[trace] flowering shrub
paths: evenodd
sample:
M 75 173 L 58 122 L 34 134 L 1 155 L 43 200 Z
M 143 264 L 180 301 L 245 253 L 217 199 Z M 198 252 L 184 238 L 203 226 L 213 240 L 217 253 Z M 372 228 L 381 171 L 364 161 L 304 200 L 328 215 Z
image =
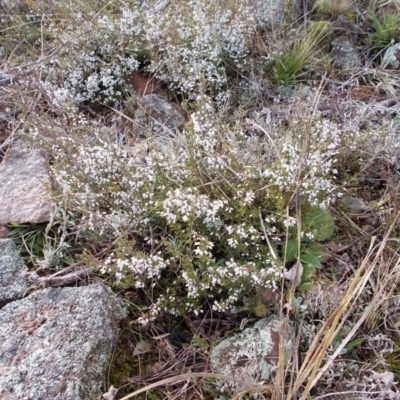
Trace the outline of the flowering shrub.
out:
M 68 89 L 74 102 L 78 104 L 91 102 L 96 103 L 114 104 L 123 98 L 127 76 L 138 69 L 140 65 L 138 58 L 143 43 L 141 39 L 142 31 L 141 15 L 138 6 L 133 6 L 127 18 L 127 9 L 122 9 L 116 14 L 105 15 L 101 13 L 93 13 L 92 19 L 88 21 L 79 14 L 75 17 L 82 22 L 77 30 L 75 20 L 68 26 L 51 25 L 51 33 L 56 35 L 62 44 L 63 48 L 60 59 L 62 60 L 63 82 L 57 82 L 61 87 Z M 53 71 L 51 78 L 56 83 L 60 75 L 59 71 Z M 134 24 L 136 30 L 126 28 L 129 23 Z
M 93 12 L 92 19 L 83 21 L 80 27 L 76 30 L 76 20 L 70 25 L 52 25 L 49 30 L 62 44 L 63 51 L 61 55 L 63 75 L 66 81 L 58 83 L 70 91 L 73 99 L 77 104 L 91 102 L 113 104 L 123 96 L 127 76 L 135 70 L 145 67 L 148 72 L 170 84 L 170 88 L 182 90 L 190 97 L 194 98 L 199 90 L 204 91 L 212 90 L 215 96 L 227 89 L 228 75 L 233 71 L 241 71 L 250 64 L 250 50 L 249 45 L 256 26 L 253 9 L 243 0 L 236 1 L 231 4 L 217 4 L 213 1 L 205 1 L 190 0 L 186 2 L 172 2 L 160 13 L 140 2 L 129 4 L 122 2 L 114 4 L 113 12 Z M 58 70 L 53 79 L 57 80 L 61 74 Z
M 206 90 L 211 88 L 218 92 L 225 88 L 228 80 L 228 65 L 237 70 L 242 70 L 249 62 L 249 42 L 256 26 L 253 10 L 248 6 L 246 1 L 237 1 L 236 9 L 206 1 L 188 0 L 185 4 L 179 3 L 168 8 L 166 15 L 160 20 L 160 15 L 152 15 L 148 21 L 149 25 L 146 31 L 146 36 L 149 47 L 151 53 L 157 55 L 152 60 L 150 68 L 158 77 L 167 81 L 187 93 L 192 93 L 200 88 Z
M 66 87 L 70 92 L 75 103 L 79 104 L 86 102 L 98 102 L 108 104 L 113 104 L 122 98 L 126 76 L 131 72 L 135 71 L 139 66 L 139 62 L 133 57 L 129 57 L 111 56 L 113 47 L 105 46 L 97 50 L 93 50 L 88 53 L 86 52 L 80 54 L 77 61 L 77 65 L 66 74 Z
M 379 67 L 384 51 L 368 62 L 370 68 L 355 70 L 353 75 L 344 77 L 328 54 L 338 20 L 318 21 L 318 13 L 301 14 L 292 2 L 221 0 L 129 0 L 66 2 L 7 0 L 1 2 L 3 28 L 0 50 L 5 79 L 9 73 L 18 79 L 14 84 L 2 84 L 3 134 L 11 134 L 1 149 L 11 146 L 36 146 L 49 152 L 58 203 L 47 226 L 14 226 L 8 236 L 26 249 L 27 260 L 40 277 L 60 268 L 59 276 L 82 264 L 95 266 L 104 281 L 135 302 L 131 316 L 143 324 L 166 315 L 209 314 L 210 308 L 224 318 L 223 310 L 245 310 L 260 318 L 279 308 L 267 306 L 281 296 L 280 315 L 287 309 L 285 321 L 300 321 L 289 357 L 278 361 L 284 379 L 276 382 L 289 397 L 324 396 L 330 392 L 362 391 L 374 398 L 395 398 L 394 375 L 383 371 L 390 368 L 395 372 L 399 362 L 393 341 L 385 334 L 398 326 L 396 315 L 399 292 L 397 215 L 399 147 L 398 123 L 399 105 L 387 98 L 400 84 L 393 74 Z M 118 356 L 115 388 L 123 385 L 134 376 L 149 377 L 150 368 L 161 380 L 177 362 L 163 338 L 139 364 L 125 351 L 127 342 L 136 344 L 133 355 L 135 359 L 143 342 L 148 347 L 163 326 L 153 325 L 158 329 L 124 330 L 122 340 L 124 363 Z M 163 80 L 160 86 L 168 85 L 188 116 L 181 132 L 170 130 L 160 122 L 155 130 L 148 104 L 127 92 L 127 83 L 147 75 Z M 177 354 L 181 361 L 196 347 L 196 357 L 209 358 L 210 340 L 218 335 L 220 324 L 210 324 L 205 338 L 201 332 L 207 322 L 200 315 L 198 319 L 200 336 L 194 335 L 192 345 Z M 384 7 L 368 10 L 360 4 L 359 20 L 365 33 L 378 31 L 367 15 L 383 12 Z M 157 348 L 164 371 L 151 367 Z M 330 205 L 347 188 L 346 200 L 335 203 L 335 219 Z M 224 383 L 219 396 L 235 397 Z M 357 37 L 358 48 L 369 43 L 364 34 Z M 186 387 L 179 391 L 186 399 L 194 392 Z M 303 365 L 293 369 L 295 359 L 303 360 Z M 206 397 L 214 397 L 208 382 Z M 251 321 L 243 317 L 240 330 Z M 224 327 L 223 337 L 231 332 Z
M 336 197 L 334 158 L 340 145 L 340 131 L 333 123 L 301 123 L 287 132 L 273 150 L 269 139 L 262 135 L 248 136 L 238 127 L 227 127 L 220 123 L 208 97 L 199 97 L 197 108 L 183 134 L 168 138 L 164 137 L 161 146 L 158 138 L 149 139 L 149 151 L 128 152 L 126 148 L 103 138 L 94 125 L 89 136 L 82 131 L 79 141 L 68 137 L 62 147 L 67 150 L 55 156 L 54 172 L 56 180 L 64 195 L 63 202 L 72 212 L 82 214 L 79 228 L 88 234 L 97 234 L 116 243 L 113 253 L 109 255 L 102 268 L 102 272 L 111 274 L 121 285 L 143 289 L 152 299 L 152 307 L 142 320 L 153 318 L 162 310 L 178 314 L 190 311 L 199 312 L 207 299 L 215 310 L 224 310 L 231 307 L 245 295 L 259 289 L 275 287 L 283 275 L 283 261 L 277 250 L 284 242 L 288 227 L 297 221 L 286 212 L 295 213 L 290 199 L 300 183 L 303 189 L 302 206 L 317 204 L 323 208 Z

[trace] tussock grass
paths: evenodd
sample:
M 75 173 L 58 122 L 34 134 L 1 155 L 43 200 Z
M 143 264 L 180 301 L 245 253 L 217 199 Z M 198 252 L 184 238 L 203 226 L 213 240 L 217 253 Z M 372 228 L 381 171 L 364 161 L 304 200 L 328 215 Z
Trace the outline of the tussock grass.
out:
M 354 5 L 354 1 L 350 0 L 316 0 L 314 4 L 314 10 L 324 15 L 327 15 L 332 18 L 348 14 L 353 10 Z

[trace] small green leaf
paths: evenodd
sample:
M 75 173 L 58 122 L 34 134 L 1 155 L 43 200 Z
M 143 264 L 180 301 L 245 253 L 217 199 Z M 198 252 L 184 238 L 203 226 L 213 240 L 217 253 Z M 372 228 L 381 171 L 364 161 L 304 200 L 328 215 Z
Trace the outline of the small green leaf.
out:
M 196 335 L 194 335 L 192 339 L 191 345 L 195 346 L 193 347 L 201 348 L 205 349 L 209 347 L 209 343 L 208 343 L 207 339 L 204 338 Z
M 312 280 L 316 272 L 316 268 L 311 264 L 304 262 L 303 264 L 302 262 L 303 268 L 302 283 L 304 283 Z
M 297 258 L 298 254 L 298 241 L 296 240 L 289 240 L 284 248 L 283 258 L 284 257 L 286 256 L 285 261 L 287 262 L 291 262 L 295 260 Z
M 144 339 L 146 340 L 142 340 L 138 343 L 136 345 L 133 351 L 133 355 L 135 356 L 150 352 L 152 348 L 152 343 L 150 340 Z
M 311 254 L 305 253 L 303 254 L 301 254 L 300 259 L 302 262 L 304 267 L 305 266 L 310 265 L 314 267 L 315 269 L 319 269 L 321 268 L 321 264 L 318 258 Z
M 300 239 L 304 242 L 317 241 L 321 241 L 329 239 L 332 235 L 334 231 L 335 225 L 333 218 L 327 209 L 322 209 L 318 207 L 309 207 L 303 212 L 301 226 L 301 230 L 305 235 Z M 292 227 L 290 231 L 294 240 L 297 236 L 297 227 Z M 306 234 L 310 234 L 313 236 L 311 238 Z
M 345 347 L 346 350 L 349 350 L 358 346 L 364 342 L 365 340 L 365 338 L 358 338 L 348 343 Z
M 329 254 L 326 249 L 325 246 L 320 244 L 316 243 L 307 248 L 304 252 L 312 255 L 319 259 L 320 262 L 325 262 L 329 258 Z
M 261 318 L 266 316 L 268 313 L 268 311 L 264 304 L 263 304 L 259 295 L 254 295 L 249 298 L 249 311 L 256 316 Z
M 297 290 L 302 291 L 309 291 L 312 287 L 313 286 L 312 282 L 303 282 L 305 283 L 301 283 L 297 288 Z

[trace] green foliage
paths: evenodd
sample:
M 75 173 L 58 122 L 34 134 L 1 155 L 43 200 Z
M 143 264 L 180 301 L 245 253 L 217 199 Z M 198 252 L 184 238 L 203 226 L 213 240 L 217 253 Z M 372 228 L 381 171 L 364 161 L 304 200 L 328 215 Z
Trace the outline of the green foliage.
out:
M 339 17 L 337 16 L 344 15 L 349 16 L 353 8 L 354 0 L 316 0 L 313 7 L 313 10 L 324 16 L 328 16 L 334 18 Z
M 262 318 L 266 316 L 269 312 L 264 304 L 261 299 L 261 293 L 258 293 L 248 297 L 245 296 L 243 299 L 243 303 L 245 304 L 245 309 L 249 311 L 254 315 L 259 318 Z
M 13 240 L 20 250 L 21 256 L 24 258 L 25 262 L 30 262 L 34 259 L 40 259 L 43 255 L 43 249 L 45 245 L 46 240 L 45 235 L 46 226 L 42 224 L 38 225 L 26 224 L 20 224 L 12 222 L 10 231 L 7 235 L 8 238 Z
M 374 31 L 367 39 L 367 43 L 371 44 L 377 49 L 381 49 L 387 47 L 391 43 L 398 42 L 400 39 L 400 17 L 398 13 L 385 13 L 379 18 L 375 13 L 371 13 L 372 24 Z
M 281 85 L 289 85 L 294 83 L 305 74 L 304 68 L 305 68 L 309 59 L 309 55 L 307 51 L 303 46 L 303 41 L 297 41 L 289 47 L 284 49 L 280 55 L 275 59 L 274 63 L 275 83 Z
M 327 253 L 323 245 L 315 243 L 310 246 L 306 246 L 303 242 L 300 246 L 300 252 L 298 246 L 298 240 L 289 240 L 285 246 L 286 252 L 286 262 L 292 262 L 298 259 L 299 257 L 303 270 L 301 277 L 301 284 L 299 287 L 300 290 L 306 290 L 310 288 L 312 283 L 313 278 L 317 270 L 321 268 L 321 263 L 327 258 Z
M 365 342 L 365 338 L 358 338 L 354 340 L 353 340 L 346 345 L 345 348 L 348 351 L 352 349 L 356 349 L 358 347 L 363 343 Z
M 315 207 L 308 207 L 302 215 L 301 228 L 302 235 L 299 248 L 299 242 L 297 234 L 297 227 L 295 226 L 290 229 L 290 238 L 285 244 L 283 248 L 283 256 L 286 262 L 289 263 L 299 259 L 303 268 L 299 290 L 307 290 L 311 285 L 313 277 L 317 270 L 321 268 L 321 263 L 325 261 L 328 255 L 325 246 L 316 242 L 324 241 L 330 239 L 334 231 L 335 227 L 334 220 L 328 210 Z
M 291 43 L 285 45 L 282 50 L 277 53 L 273 58 L 274 79 L 276 84 L 283 85 L 289 85 L 294 83 L 308 72 L 306 68 L 311 62 L 313 58 L 317 56 L 321 49 L 321 45 L 331 32 L 331 23 L 323 21 L 313 25 L 304 33 L 304 37 L 295 40 Z M 266 69 L 267 71 L 270 67 L 269 63 L 266 64 Z
M 78 245 L 72 245 L 67 243 L 67 235 L 63 230 L 63 226 L 59 224 L 20 224 L 12 222 L 10 231 L 6 236 L 13 240 L 20 250 L 21 255 L 26 263 L 42 269 L 58 267 L 75 264 L 82 253 L 83 248 Z
M 302 236 L 301 239 L 302 242 L 321 241 L 327 240 L 332 236 L 335 227 L 335 223 L 333 218 L 328 209 L 324 209 L 316 207 L 307 207 L 302 214 L 301 227 Z M 297 238 L 297 227 L 292 227 L 290 231 L 292 237 L 295 239 Z
M 113 241 L 113 252 L 106 260 L 101 271 L 115 277 L 114 284 L 122 288 L 132 287 L 145 290 L 151 297 L 149 309 L 143 313 L 143 321 L 151 320 L 164 310 L 179 315 L 192 311 L 200 313 L 206 300 L 218 311 L 229 309 L 245 296 L 250 297 L 257 294 L 259 290 L 275 287 L 282 278 L 283 262 L 277 251 L 286 234 L 286 203 L 297 186 L 299 173 L 297 168 L 302 167 L 304 187 L 303 198 L 312 210 L 306 233 L 313 231 L 319 241 L 330 234 L 324 233 L 319 220 L 315 222 L 318 207 L 309 204 L 328 204 L 335 196 L 335 186 L 332 180 L 331 168 L 334 163 L 336 142 L 339 134 L 330 123 L 315 123 L 311 129 L 307 122 L 284 134 L 279 143 L 282 148 L 275 153 L 266 137 L 248 137 L 239 129 L 221 124 L 209 98 L 201 96 L 184 133 L 161 141 L 157 137 L 147 142 L 151 151 L 147 154 L 136 153 L 128 155 L 123 148 L 105 141 L 91 132 L 90 137 L 82 138 L 68 149 L 71 158 L 66 164 L 64 155 L 54 161 L 53 170 L 58 183 L 63 188 L 65 207 L 75 214 L 84 212 L 79 226 L 83 235 L 97 233 L 104 240 Z M 304 149 L 303 138 L 311 134 L 309 152 L 311 161 L 307 166 L 300 162 Z M 312 246 L 304 258 L 315 254 L 315 250 Z
M 306 248 L 304 252 L 300 254 L 300 259 L 303 264 L 308 264 L 313 266 L 314 268 L 319 269 L 321 268 L 321 261 L 324 261 L 326 254 L 324 247 L 321 245 L 315 244 L 311 246 L 307 248 Z
M 391 352 L 386 352 L 385 355 L 385 359 L 387 363 L 388 363 L 390 367 L 390 371 L 394 373 L 396 381 L 400 379 L 400 344 L 397 342 L 394 347 L 393 351 Z

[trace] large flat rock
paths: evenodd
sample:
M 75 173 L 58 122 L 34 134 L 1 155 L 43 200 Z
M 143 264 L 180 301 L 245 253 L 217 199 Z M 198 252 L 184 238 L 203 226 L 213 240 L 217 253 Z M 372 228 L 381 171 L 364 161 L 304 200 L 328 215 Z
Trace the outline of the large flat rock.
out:
M 5 225 L 10 222 L 27 223 L 39 223 L 49 221 L 51 209 L 51 200 L 49 195 L 51 188 L 51 181 L 48 169 L 48 161 L 45 152 L 41 150 L 9 149 L 0 165 L 0 225 Z
M 112 351 L 118 332 L 118 322 L 124 315 L 124 311 L 117 297 L 102 284 L 95 284 L 84 287 L 50 288 L 38 291 L 23 299 L 8 304 L 0 310 L 0 399 L 15 400 L 99 400 L 104 392 L 104 382 Z
M 22 297 L 29 286 L 29 283 L 25 277 L 26 273 L 28 270 L 23 260 L 20 256 L 17 248 L 11 239 L 1 239 L 0 242 L 0 307 L 11 301 Z

